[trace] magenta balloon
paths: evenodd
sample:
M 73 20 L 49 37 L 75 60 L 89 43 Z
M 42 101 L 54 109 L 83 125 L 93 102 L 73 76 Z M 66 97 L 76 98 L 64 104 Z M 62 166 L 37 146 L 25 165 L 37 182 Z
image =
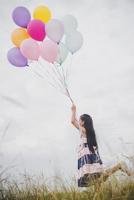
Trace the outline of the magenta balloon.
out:
M 15 23 L 16 24 L 21 27 L 26 28 L 27 28 L 27 26 L 31 19 L 31 16 L 29 10 L 27 8 L 20 6 L 22 7 L 17 7 L 13 10 L 12 17 Z
M 27 28 L 29 35 L 34 39 L 38 41 L 43 41 L 46 35 L 45 28 L 45 24 L 40 20 L 32 20 L 29 24 Z
M 17 67 L 23 67 L 28 66 L 28 63 L 27 58 L 24 57 L 21 53 L 19 48 L 18 47 L 14 47 L 10 49 L 7 54 L 8 61 L 13 65 Z

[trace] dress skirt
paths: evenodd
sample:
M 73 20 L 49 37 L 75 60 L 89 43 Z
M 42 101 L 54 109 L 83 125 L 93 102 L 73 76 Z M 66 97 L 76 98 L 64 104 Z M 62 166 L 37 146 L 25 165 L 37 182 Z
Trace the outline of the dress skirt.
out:
M 78 146 L 77 150 L 78 154 L 78 171 L 77 173 L 78 187 L 87 187 L 91 184 L 93 184 L 93 181 L 100 177 L 103 171 L 103 164 L 98 152 L 98 150 L 94 150 L 96 151 L 93 153 L 89 150 L 88 143 L 82 140 L 82 143 Z

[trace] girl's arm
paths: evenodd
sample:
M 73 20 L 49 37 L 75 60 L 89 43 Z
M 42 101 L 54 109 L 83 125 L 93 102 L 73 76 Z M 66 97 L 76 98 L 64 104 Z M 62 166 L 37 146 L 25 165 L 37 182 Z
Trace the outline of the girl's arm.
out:
M 71 108 L 72 111 L 71 122 L 78 130 L 79 128 L 79 123 L 76 116 L 76 107 L 74 103 Z

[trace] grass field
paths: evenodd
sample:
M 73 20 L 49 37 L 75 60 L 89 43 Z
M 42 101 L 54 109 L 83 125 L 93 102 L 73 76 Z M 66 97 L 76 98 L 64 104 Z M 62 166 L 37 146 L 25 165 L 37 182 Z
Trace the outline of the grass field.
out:
M 0 200 L 134 200 L 134 174 L 130 177 L 126 176 L 125 174 L 119 173 L 116 174 L 107 180 L 105 183 L 103 182 L 99 186 L 99 190 L 96 190 L 96 187 L 92 186 L 82 189 L 82 191 L 79 187 L 78 189 L 76 179 L 74 178 L 73 177 L 69 184 L 62 178 L 57 176 L 53 177 L 49 180 L 45 179 L 43 174 L 39 177 L 33 176 L 31 177 L 25 174 L 20 177 L 20 182 L 18 179 L 16 182 L 15 178 L 10 179 L 5 175 L 6 173 L 4 170 L 0 175 Z M 53 185 L 52 187 L 49 185 Z

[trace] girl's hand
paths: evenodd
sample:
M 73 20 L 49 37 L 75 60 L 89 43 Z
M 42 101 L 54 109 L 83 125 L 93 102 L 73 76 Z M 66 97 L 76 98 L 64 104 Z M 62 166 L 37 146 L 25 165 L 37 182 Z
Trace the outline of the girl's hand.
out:
M 78 130 L 79 128 L 79 123 L 76 116 L 76 106 L 73 102 L 71 109 L 72 111 L 71 122 Z
M 74 112 L 76 112 L 76 105 L 74 104 L 72 104 L 71 110 Z

